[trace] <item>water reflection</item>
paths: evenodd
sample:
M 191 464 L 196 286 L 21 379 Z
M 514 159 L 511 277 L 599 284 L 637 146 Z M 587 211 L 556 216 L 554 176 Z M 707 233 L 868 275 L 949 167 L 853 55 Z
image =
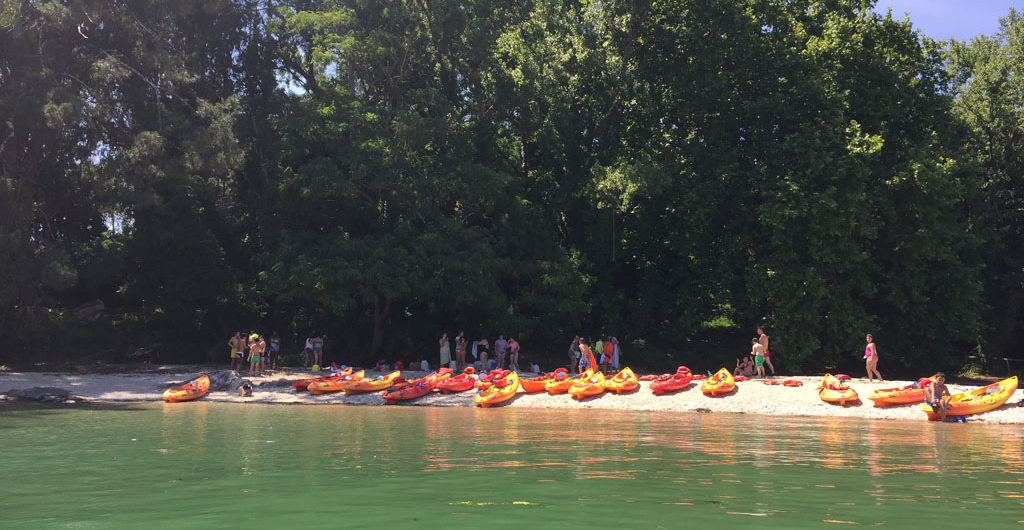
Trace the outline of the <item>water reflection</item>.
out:
M 984 510 L 985 520 L 1010 524 L 1024 502 L 1024 437 L 1016 426 L 861 420 L 846 418 L 795 418 L 754 415 L 575 410 L 444 408 L 433 407 L 255 406 L 197 403 L 192 406 L 171 405 L 160 407 L 159 442 L 150 452 L 178 465 L 196 466 L 211 451 L 239 475 L 249 479 L 244 488 L 256 490 L 264 479 L 263 491 L 276 490 L 280 481 L 291 481 L 297 491 L 365 489 L 366 503 L 375 507 L 374 495 L 399 496 L 402 502 L 426 502 L 419 497 L 436 496 L 446 516 L 456 512 L 472 518 L 479 511 L 581 507 L 612 519 L 630 510 L 670 528 L 681 517 L 709 518 L 722 516 L 781 528 L 835 524 L 916 524 L 910 511 L 928 505 L 923 521 L 943 526 L 974 510 Z

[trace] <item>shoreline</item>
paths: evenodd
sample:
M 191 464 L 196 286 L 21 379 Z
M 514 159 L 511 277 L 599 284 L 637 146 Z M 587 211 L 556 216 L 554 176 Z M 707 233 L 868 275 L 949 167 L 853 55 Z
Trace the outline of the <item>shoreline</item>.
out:
M 787 378 L 802 381 L 804 386 L 764 385 L 760 379 L 738 382 L 733 393 L 713 398 L 703 395 L 696 380 L 687 389 L 658 397 L 649 390 L 649 382 L 641 381 L 638 390 L 620 395 L 605 393 L 579 402 L 567 395 L 526 394 L 521 391 L 509 403 L 500 406 L 534 408 L 562 408 L 684 412 L 724 412 L 794 416 L 855 417 L 886 420 L 928 421 L 917 403 L 876 408 L 866 397 L 873 390 L 907 385 L 913 381 L 891 381 L 869 383 L 866 379 L 853 379 L 849 383 L 859 394 L 861 401 L 854 405 L 840 406 L 823 402 L 815 391 L 821 376 L 796 376 Z M 203 371 L 170 371 L 112 373 L 0 372 L 0 403 L 9 402 L 7 394 L 13 390 L 40 387 L 64 389 L 85 402 L 131 402 L 162 401 L 162 391 L 197 375 Z M 235 391 L 212 391 L 202 400 L 220 402 L 275 404 L 344 405 L 385 405 L 380 392 L 348 396 L 342 393 L 316 395 L 294 391 L 289 381 L 318 375 L 301 369 L 280 369 L 259 377 L 238 376 L 253 382 L 252 397 L 242 397 Z M 1024 392 L 1019 388 L 1001 408 L 968 417 L 969 422 L 1000 424 L 1024 424 Z M 473 390 L 455 394 L 434 393 L 408 402 L 403 406 L 473 406 Z M 978 387 L 950 384 L 950 389 L 953 394 Z M 406 371 L 402 374 L 410 379 L 424 375 L 419 371 Z M 379 375 L 377 371 L 367 370 L 367 378 Z M 778 376 L 780 382 L 788 377 Z

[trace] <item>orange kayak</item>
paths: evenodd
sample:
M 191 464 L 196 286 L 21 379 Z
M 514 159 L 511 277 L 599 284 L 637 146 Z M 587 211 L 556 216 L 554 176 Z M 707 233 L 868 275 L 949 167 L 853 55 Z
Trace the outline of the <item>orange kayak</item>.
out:
M 868 399 L 871 400 L 876 407 L 899 404 L 919 403 L 924 400 L 926 388 L 933 382 L 936 376 L 934 375 L 927 378 L 921 378 L 915 383 L 901 387 L 875 390 L 868 395 Z
M 329 376 L 325 376 L 314 378 L 308 378 L 296 380 L 291 383 L 295 390 L 300 392 L 308 390 L 309 383 L 327 381 L 337 378 L 341 378 L 350 375 L 353 369 L 349 366 L 345 370 Z
M 317 395 L 327 393 L 342 391 L 345 384 L 352 381 L 358 381 L 364 378 L 365 373 L 364 369 L 359 371 L 342 376 L 333 377 L 324 381 L 313 381 L 307 385 L 307 390 L 313 394 Z
M 611 378 L 606 380 L 606 387 L 609 391 L 613 391 L 618 394 L 629 392 L 635 389 L 639 386 L 638 379 L 635 373 L 629 367 L 625 367 Z
M 566 393 L 575 383 L 579 379 L 587 379 L 594 373 L 588 369 L 579 376 L 575 378 L 566 377 L 565 379 L 549 381 L 545 386 L 545 390 L 552 395 Z
M 844 406 L 848 403 L 852 404 L 859 402 L 859 397 L 856 391 L 851 388 L 846 382 L 841 380 L 830 374 L 825 374 L 819 388 L 819 398 L 826 402 L 835 403 Z
M 559 368 L 553 372 L 536 376 L 530 379 L 520 379 L 519 383 L 524 392 L 529 393 L 533 393 L 545 391 L 547 383 L 557 380 L 563 380 L 568 378 L 568 371 L 564 368 Z
M 473 389 L 476 380 L 474 367 L 466 367 L 463 373 L 453 377 L 446 378 L 437 385 L 437 389 L 443 393 L 455 393 Z
M 599 395 L 605 392 L 605 388 L 606 379 L 603 373 L 598 371 L 588 378 L 580 378 L 576 379 L 573 385 L 568 389 L 568 393 L 574 398 L 579 400 L 587 397 Z
M 949 408 L 946 413 L 946 417 L 955 416 L 962 416 L 986 412 L 1002 406 L 1018 388 L 1018 378 L 1014 376 L 1004 380 L 967 392 L 952 395 L 949 399 Z M 941 418 L 941 411 L 935 411 L 929 404 L 922 404 L 920 409 L 928 415 L 928 420 L 937 420 Z
M 712 397 L 728 393 L 734 390 L 735 386 L 735 381 L 730 371 L 724 367 L 715 374 L 704 381 L 701 386 L 702 393 Z
M 395 371 L 387 375 L 369 379 L 364 378 L 356 381 L 349 381 L 342 385 L 342 391 L 349 395 L 363 393 L 385 390 L 391 387 L 400 376 L 400 371 Z
M 433 391 L 437 384 L 451 376 L 451 370 L 446 368 L 438 372 L 432 372 L 422 378 L 411 381 L 402 386 L 391 389 L 382 396 L 387 404 L 394 404 L 423 396 Z
M 208 393 L 210 386 L 210 379 L 208 375 L 203 375 L 183 385 L 168 389 L 163 394 L 163 399 L 168 402 L 171 403 L 195 400 L 204 396 Z
M 479 392 L 474 398 L 474 403 L 484 408 L 487 408 L 507 401 L 515 395 L 520 385 L 520 381 L 517 373 L 513 371 L 507 371 L 502 375 L 497 375 L 492 378 L 492 386 Z
M 650 388 L 654 394 L 659 395 L 684 389 L 690 385 L 693 379 L 693 375 L 687 366 L 679 366 L 675 374 L 660 377 L 651 383 Z

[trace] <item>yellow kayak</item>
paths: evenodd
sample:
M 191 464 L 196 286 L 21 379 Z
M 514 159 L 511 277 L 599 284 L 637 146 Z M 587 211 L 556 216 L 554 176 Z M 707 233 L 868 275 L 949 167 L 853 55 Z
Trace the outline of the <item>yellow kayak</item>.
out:
M 342 386 L 342 391 L 349 395 L 354 394 L 380 391 L 390 388 L 394 382 L 400 375 L 400 371 L 395 371 L 385 376 L 381 376 L 371 379 L 363 379 L 355 381 L 350 381 Z
M 625 367 L 619 372 L 611 378 L 606 380 L 606 387 L 609 391 L 613 391 L 619 394 L 632 391 L 639 386 L 638 379 L 635 373 L 629 367 Z
M 316 381 L 310 382 L 307 386 L 307 390 L 313 394 L 319 395 L 320 394 L 342 391 L 345 384 L 354 381 L 363 380 L 365 373 L 364 369 L 356 372 L 336 378 L 332 378 L 325 381 Z
M 500 377 L 495 377 L 492 386 L 480 391 L 474 398 L 475 404 L 485 408 L 505 402 L 512 398 L 516 393 L 519 388 L 519 378 L 517 373 L 513 371 L 509 371 Z
M 712 397 L 728 393 L 733 391 L 735 387 L 735 381 L 732 374 L 728 369 L 723 367 L 715 374 L 702 383 L 701 388 L 703 393 Z
M 841 380 L 830 374 L 825 374 L 819 388 L 819 398 L 826 402 L 835 403 L 844 406 L 848 403 L 853 404 L 859 402 L 859 397 L 856 391 L 849 386 L 846 382 Z
M 577 379 L 573 385 L 569 388 L 568 392 L 574 399 L 580 399 L 601 394 L 607 389 L 605 388 L 606 378 L 602 372 L 597 372 L 590 377 Z
M 946 413 L 946 417 L 957 416 L 962 416 L 990 411 L 1003 405 L 1018 388 L 1018 380 L 1017 375 L 998 382 L 967 392 L 952 395 L 949 399 L 949 407 Z M 927 404 L 922 404 L 920 409 L 927 414 L 929 420 L 936 420 L 941 419 L 941 410 L 937 411 Z
M 204 396 L 208 393 L 211 383 L 210 378 L 205 374 L 183 385 L 168 389 L 163 394 L 163 399 L 168 402 L 171 403 L 195 400 Z
M 579 376 L 575 378 L 568 378 L 561 380 L 555 380 L 548 382 L 545 386 L 545 390 L 552 395 L 566 393 L 575 383 L 578 379 L 588 379 L 593 374 L 592 370 L 588 369 Z

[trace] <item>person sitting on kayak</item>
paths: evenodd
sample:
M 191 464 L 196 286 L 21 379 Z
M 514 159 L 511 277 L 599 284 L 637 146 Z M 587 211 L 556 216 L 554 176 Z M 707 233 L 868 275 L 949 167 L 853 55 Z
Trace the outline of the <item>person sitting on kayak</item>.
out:
M 945 374 L 940 372 L 936 374 L 935 381 L 930 385 L 925 388 L 925 403 L 929 405 L 934 412 L 941 412 L 941 419 L 945 420 L 947 410 L 949 409 L 949 399 L 951 395 L 945 384 Z

